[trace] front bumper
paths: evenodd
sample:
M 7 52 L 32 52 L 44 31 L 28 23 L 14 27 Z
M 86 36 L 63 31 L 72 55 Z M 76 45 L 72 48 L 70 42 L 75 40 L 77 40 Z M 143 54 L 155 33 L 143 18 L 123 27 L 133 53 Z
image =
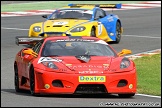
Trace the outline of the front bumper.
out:
M 129 72 L 118 73 L 108 74 L 77 74 L 65 73 L 47 72 L 44 71 L 39 69 L 35 69 L 35 93 L 42 93 L 63 94 L 86 93 L 112 93 L 116 94 L 127 93 L 136 93 L 136 71 L 135 69 Z M 105 82 L 99 81 L 91 82 L 79 82 L 79 76 L 103 76 L 106 78 Z

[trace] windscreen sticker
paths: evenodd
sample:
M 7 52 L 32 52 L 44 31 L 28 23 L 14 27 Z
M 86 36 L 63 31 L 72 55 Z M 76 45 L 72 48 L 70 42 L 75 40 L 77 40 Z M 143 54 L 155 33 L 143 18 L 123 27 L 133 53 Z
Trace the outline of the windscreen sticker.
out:
M 61 62 L 62 60 L 56 58 L 46 57 L 42 57 L 38 60 L 38 64 L 42 62 L 49 61 L 57 62 Z
M 71 10 L 70 9 L 66 10 L 60 10 L 60 12 L 83 12 L 85 10 L 73 10 L 75 9 Z
M 68 46 L 71 47 L 72 45 L 71 44 L 73 43 L 66 43 L 67 48 Z
M 58 42 L 63 41 L 61 42 L 66 41 L 79 41 L 90 42 L 94 42 L 95 40 L 82 39 L 59 39 L 61 40 L 56 40 L 56 42 Z
M 108 45 L 105 41 L 101 40 L 95 42 L 93 43 L 98 43 L 106 45 Z
M 82 13 L 93 14 L 93 11 L 91 10 L 60 10 L 62 11 L 58 11 L 63 13 L 66 12 L 78 12 Z
M 93 11 L 89 10 L 85 11 L 83 11 L 83 13 L 92 14 L 93 14 Z

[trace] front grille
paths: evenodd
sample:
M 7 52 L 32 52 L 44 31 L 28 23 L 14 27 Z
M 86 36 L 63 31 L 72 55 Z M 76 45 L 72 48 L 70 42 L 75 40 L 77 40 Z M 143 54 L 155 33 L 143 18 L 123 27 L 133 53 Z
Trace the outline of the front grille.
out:
M 48 37 L 51 36 L 62 36 L 63 34 L 63 32 L 45 32 L 45 35 L 46 33 Z
M 50 36 L 62 36 L 62 34 L 60 34 L 52 33 L 54 34 L 50 33 L 52 34 L 47 34 L 48 38 Z
M 64 25 L 53 25 L 53 27 L 62 27 Z
M 84 94 L 85 93 L 89 94 L 98 93 L 107 93 L 107 92 L 106 88 L 104 84 L 82 84 L 78 85 L 78 86 L 75 92 L 76 93 Z
M 44 32 L 40 34 L 39 35 L 39 36 L 44 37 L 46 34 L 47 37 L 54 36 L 62 36 L 66 35 L 67 36 L 72 36 L 69 34 L 64 33 L 66 32 Z

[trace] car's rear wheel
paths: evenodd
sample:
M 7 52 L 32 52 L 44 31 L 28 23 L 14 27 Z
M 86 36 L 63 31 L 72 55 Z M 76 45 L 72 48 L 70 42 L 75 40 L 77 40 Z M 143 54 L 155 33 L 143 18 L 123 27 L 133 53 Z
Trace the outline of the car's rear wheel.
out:
M 119 97 L 124 98 L 129 98 L 134 96 L 135 94 L 136 93 L 133 93 L 129 94 L 118 94 Z
M 121 39 L 121 23 L 120 25 L 119 21 L 117 21 L 116 26 L 116 39 L 115 43 L 119 43 Z
M 94 26 L 91 30 L 91 37 L 96 37 L 96 32 Z
M 18 69 L 16 64 L 14 67 L 15 74 L 14 76 L 14 80 L 15 90 L 17 92 L 21 92 L 21 89 L 19 87 L 19 82 Z

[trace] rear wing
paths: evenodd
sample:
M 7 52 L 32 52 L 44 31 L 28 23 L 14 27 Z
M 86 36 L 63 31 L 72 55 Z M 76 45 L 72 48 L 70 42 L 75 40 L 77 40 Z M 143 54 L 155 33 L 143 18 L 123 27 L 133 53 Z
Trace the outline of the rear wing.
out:
M 89 6 L 91 6 L 103 8 L 115 8 L 120 9 L 122 5 L 121 3 L 119 4 L 68 4 L 68 6 L 75 7 Z
M 15 42 L 19 47 L 19 44 L 26 44 L 30 45 L 31 43 L 31 45 L 45 38 L 41 37 L 34 37 L 36 38 L 32 37 L 22 36 L 18 36 L 16 37 L 15 38 Z

